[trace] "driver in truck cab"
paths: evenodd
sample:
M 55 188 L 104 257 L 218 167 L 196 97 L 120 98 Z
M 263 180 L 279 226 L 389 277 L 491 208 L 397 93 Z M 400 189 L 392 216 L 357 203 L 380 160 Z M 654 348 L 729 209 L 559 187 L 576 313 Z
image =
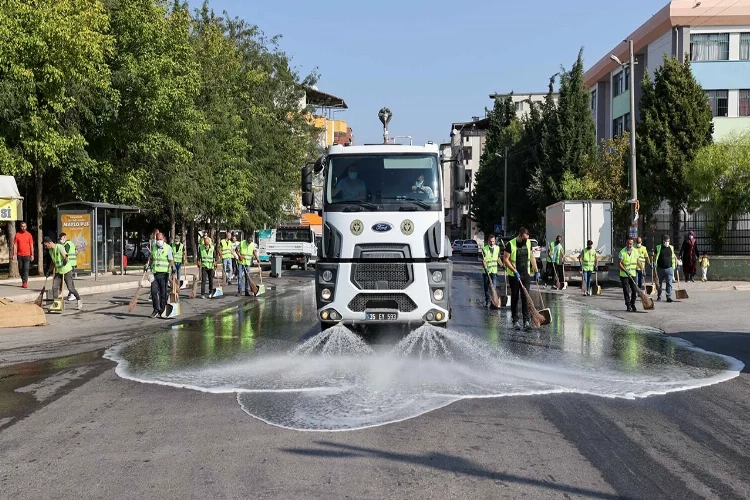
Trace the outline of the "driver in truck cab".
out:
M 338 197 L 342 200 L 355 200 L 364 201 L 366 197 L 366 184 L 360 179 L 358 179 L 358 167 L 355 165 L 351 165 L 348 170 L 348 175 L 340 180 L 332 192 L 333 197 Z
M 412 191 L 416 193 L 421 193 L 426 195 L 428 199 L 434 199 L 435 197 L 434 193 L 431 187 L 424 185 L 424 175 L 419 175 L 415 183 L 412 187 Z

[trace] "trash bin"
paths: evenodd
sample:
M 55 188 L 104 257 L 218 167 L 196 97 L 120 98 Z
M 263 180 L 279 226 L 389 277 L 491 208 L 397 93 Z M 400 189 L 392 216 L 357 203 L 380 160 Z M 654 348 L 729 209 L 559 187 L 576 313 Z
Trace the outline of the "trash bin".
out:
M 271 265 L 271 269 L 270 276 L 276 278 L 281 277 L 282 265 L 282 255 L 272 255 L 270 257 Z

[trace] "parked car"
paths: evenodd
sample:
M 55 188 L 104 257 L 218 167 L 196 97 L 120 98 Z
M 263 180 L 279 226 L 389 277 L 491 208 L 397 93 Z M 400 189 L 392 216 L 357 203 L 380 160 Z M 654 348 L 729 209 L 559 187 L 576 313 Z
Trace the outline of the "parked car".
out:
M 461 255 L 479 255 L 479 246 L 475 240 L 464 240 L 461 250 Z
M 149 241 L 144 241 L 146 242 L 141 242 L 140 249 L 140 255 L 136 255 L 136 246 L 131 243 L 125 244 L 125 255 L 130 259 L 136 261 L 141 255 L 144 259 L 148 259 L 150 256 Z
M 452 248 L 454 253 L 459 254 L 461 253 L 462 248 L 463 244 L 463 240 L 454 240 Z

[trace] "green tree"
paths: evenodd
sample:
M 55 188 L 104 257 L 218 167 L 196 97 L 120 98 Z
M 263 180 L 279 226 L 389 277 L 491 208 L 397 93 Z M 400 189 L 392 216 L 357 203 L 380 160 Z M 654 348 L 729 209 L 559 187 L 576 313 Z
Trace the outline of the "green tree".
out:
M 489 123 L 484 150 L 480 159 L 480 166 L 476 175 L 476 182 L 472 197 L 471 216 L 477 223 L 480 229 L 487 234 L 492 233 L 494 224 L 500 222 L 503 212 L 504 178 L 504 156 L 509 149 L 518 142 L 523 127 L 517 117 L 511 93 L 503 99 L 496 99 L 493 109 L 488 115 Z M 510 212 L 511 198 L 510 193 L 508 203 Z
M 704 147 L 698 152 L 687 173 L 687 180 L 698 199 L 709 200 L 713 211 L 714 220 L 709 229 L 714 245 L 714 253 L 721 253 L 725 242 L 727 228 L 731 220 L 744 213 L 750 212 L 750 133 L 745 132 L 740 134 L 734 134 L 719 142 Z
M 87 142 L 81 131 L 83 125 L 95 120 L 103 100 L 117 100 L 110 87 L 110 73 L 106 62 L 112 51 L 113 43 L 104 6 L 97 0 L 42 0 L 34 2 L 5 0 L 0 18 L 0 144 L 0 171 L 24 178 L 35 185 L 37 240 L 37 256 L 42 257 L 42 224 L 45 196 L 44 185 L 55 182 L 53 193 L 76 192 L 76 173 L 93 171 L 97 164 L 89 158 L 86 151 Z
M 656 70 L 652 81 L 647 71 L 643 79 L 640 106 L 640 122 L 637 129 L 637 144 L 639 189 L 642 211 L 647 215 L 653 214 L 663 199 L 668 201 L 672 210 L 672 239 L 677 242 L 679 235 L 680 213 L 696 200 L 692 185 L 688 181 L 688 171 L 699 150 L 711 143 L 713 130 L 712 115 L 705 93 L 692 74 L 689 59 L 682 63 L 678 60 L 665 55 L 662 66 Z

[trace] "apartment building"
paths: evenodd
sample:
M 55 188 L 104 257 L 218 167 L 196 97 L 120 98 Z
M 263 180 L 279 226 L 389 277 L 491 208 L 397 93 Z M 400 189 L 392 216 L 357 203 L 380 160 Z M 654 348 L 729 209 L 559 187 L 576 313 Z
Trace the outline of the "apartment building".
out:
M 634 40 L 635 69 L 635 89 L 629 89 L 630 67 L 623 67 L 611 59 L 612 54 L 624 62 L 629 60 L 628 43 L 620 42 L 586 72 L 585 81 L 591 92 L 591 107 L 596 123 L 598 139 L 610 138 L 630 129 L 630 91 L 634 92 L 636 120 L 640 116 L 639 103 L 642 92 L 640 84 L 646 69 L 653 76 L 655 69 L 661 66 L 664 54 L 682 61 L 689 57 L 694 76 L 706 92 L 714 117 L 714 140 L 720 140 L 732 131 L 750 130 L 750 0 L 673 0 L 665 6 L 626 38 Z
M 347 110 L 348 107 L 343 99 L 321 91 L 315 87 L 305 88 L 305 93 L 300 102 L 300 109 L 310 106 L 313 110 L 313 115 L 311 118 L 315 126 L 322 130 L 318 143 L 323 149 L 334 144 L 340 144 L 353 143 L 353 135 L 352 130 L 348 125 L 346 121 L 335 118 L 336 113 Z
M 474 187 L 476 174 L 479 169 L 480 159 L 485 147 L 485 141 L 489 123 L 489 118 L 474 117 L 468 122 L 456 122 L 451 125 L 450 158 L 463 163 L 466 173 L 466 204 L 456 207 L 452 188 L 450 192 L 451 199 L 446 220 L 451 229 L 450 237 L 452 241 L 459 238 L 483 240 L 483 235 L 479 232 L 476 224 L 469 216 L 471 204 L 471 194 Z
M 522 119 L 529 114 L 533 105 L 541 106 L 544 102 L 547 94 L 546 92 L 533 92 L 529 93 L 513 93 L 512 98 L 518 119 Z M 495 93 L 488 96 L 493 100 L 500 99 L 506 99 L 510 94 L 506 93 L 506 94 Z M 554 103 L 557 104 L 560 95 L 556 93 L 552 95 Z

